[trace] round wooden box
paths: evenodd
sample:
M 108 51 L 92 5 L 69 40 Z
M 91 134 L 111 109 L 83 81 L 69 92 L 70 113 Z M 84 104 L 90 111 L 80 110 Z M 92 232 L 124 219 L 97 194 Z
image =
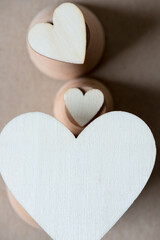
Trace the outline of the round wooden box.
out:
M 76 136 L 87 126 L 86 124 L 83 128 L 77 124 L 65 106 L 64 95 L 67 90 L 71 88 L 77 88 L 81 90 L 84 94 L 88 91 L 92 89 L 98 89 L 103 93 L 104 97 L 104 102 L 100 110 L 99 111 L 91 121 L 92 121 L 101 115 L 105 113 L 113 110 L 113 102 L 112 97 L 109 91 L 106 87 L 105 85 L 94 79 L 88 78 L 80 78 L 75 81 L 75 80 L 67 82 L 58 92 L 54 101 L 53 113 L 56 119 L 57 119 L 61 122 Z
M 30 45 L 27 36 L 27 45 L 30 57 L 33 62 L 37 68 L 45 74 L 52 78 L 57 79 L 67 80 L 76 78 L 85 74 L 93 69 L 97 65 L 101 58 L 104 50 L 105 42 L 105 38 L 104 31 L 100 22 L 94 13 L 85 7 L 80 5 L 76 5 L 81 11 L 84 17 L 86 25 L 86 29 L 87 33 L 86 32 L 87 39 L 85 60 L 83 64 L 76 64 L 55 60 L 42 55 L 35 51 Z M 53 17 L 53 13 L 56 8 L 55 2 L 53 5 L 46 8 L 37 14 L 31 23 L 28 32 L 35 25 L 39 23 L 49 23 L 54 24 L 52 19 Z

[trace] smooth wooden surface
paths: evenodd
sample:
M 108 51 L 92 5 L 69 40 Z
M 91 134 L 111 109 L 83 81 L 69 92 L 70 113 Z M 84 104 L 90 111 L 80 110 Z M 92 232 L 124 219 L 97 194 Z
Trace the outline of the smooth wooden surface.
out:
M 1 133 L 0 138 L 0 171 L 3 178 L 8 187 L 18 201 L 39 225 L 52 239 L 63 240 L 72 240 L 76 239 L 81 240 L 100 240 L 121 217 L 140 194 L 147 182 L 154 166 L 156 154 L 156 148 L 153 136 L 149 128 L 141 119 L 134 115 L 126 112 L 119 111 L 106 113 L 90 123 L 77 138 L 61 123 L 54 118 L 46 114 L 37 112 L 23 114 L 10 121 L 5 127 Z
M 85 58 L 84 63 L 80 64 L 76 64 L 72 63 L 58 61 L 44 56 L 33 50 L 28 41 L 27 44 L 29 53 L 31 58 L 34 63 L 39 69 L 41 71 L 47 75 L 54 79 L 67 80 L 73 79 L 81 76 L 87 73 L 93 69 L 97 65 L 101 58 L 104 51 L 105 40 L 104 37 L 104 31 L 102 26 L 100 22 L 96 16 L 92 11 L 85 7 L 81 5 L 77 5 L 84 17 L 86 25 L 86 36 L 87 38 Z M 55 9 L 56 4 L 52 4 L 52 6 L 49 6 L 38 13 L 30 24 L 29 31 L 33 28 L 38 24 L 45 22 L 53 22 L 53 13 Z
M 102 92 L 98 89 L 94 89 L 90 90 L 85 93 L 81 92 L 83 91 L 77 88 L 70 88 L 65 92 L 64 97 L 65 106 L 73 118 L 79 126 L 83 127 L 91 121 L 97 114 L 101 109 L 103 104 L 104 104 L 104 96 Z
M 11 192 L 10 192 L 8 188 L 7 189 L 7 194 L 10 202 L 13 208 L 19 217 L 24 221 L 31 226 L 36 228 L 41 229 L 37 223 L 35 221 L 24 209 L 15 198 Z
M 54 10 L 53 15 L 52 24 L 48 22 L 41 22 L 31 27 L 28 33 L 28 42 L 32 49 L 38 53 L 46 57 L 59 61 L 71 63 L 76 64 L 83 64 L 85 60 L 86 51 L 87 39 L 86 23 L 82 12 L 79 7 L 72 3 L 69 2 L 61 4 Z
M 64 96 L 67 90 L 71 88 L 78 88 L 82 90 L 85 93 L 90 90 L 94 89 L 98 89 L 103 92 L 104 98 L 104 102 L 101 108 L 98 112 L 93 119 L 105 113 L 113 110 L 113 102 L 112 97 L 108 89 L 105 85 L 94 79 L 90 78 L 83 78 L 71 81 L 70 81 L 64 85 L 63 86 L 59 91 L 57 94 L 53 104 L 53 113 L 56 118 L 57 119 L 63 123 L 76 137 L 85 127 L 86 126 L 81 126 L 78 124 L 76 122 L 66 107 L 64 99 Z
M 152 1 L 148 0 L 137 0 L 133 1 L 123 0 L 102 0 L 98 1 L 92 0 L 87 0 L 81 2 L 90 8 L 98 17 L 102 23 L 106 33 L 107 48 L 101 63 L 89 76 L 98 79 L 107 85 L 113 96 L 114 102 L 114 109 L 128 111 L 136 114 L 148 123 L 152 130 L 156 138 L 158 150 L 160 145 L 160 126 L 159 122 L 160 110 L 160 89 L 159 80 L 160 58 L 159 46 L 160 38 L 160 21 L 159 16 L 160 8 L 160 4 L 159 0 Z M 30 60 L 27 52 L 25 43 L 27 34 L 27 29 L 33 17 L 42 9 L 46 7 L 46 5 L 53 4 L 53 0 L 26 1 L 24 0 L 1 0 L 0 5 L 0 43 L 1 47 L 0 54 L 1 58 L 0 65 L 0 130 L 14 117 L 25 112 L 34 111 L 41 111 L 47 113 L 52 114 L 53 110 L 53 99 L 65 81 L 54 81 L 42 74 L 34 67 Z M 142 193 L 132 206 L 102 240 L 136 240 L 155 240 L 159 239 L 160 233 L 160 206 L 159 202 L 160 196 L 160 163 L 158 154 L 156 166 L 149 182 Z M 42 231 L 37 230 L 31 227 L 19 218 L 10 205 L 7 196 L 5 186 L 1 178 L 0 179 L 0 239 L 7 240 L 48 240 L 51 238 Z M 59 5 L 60 1 L 55 0 L 54 3 Z

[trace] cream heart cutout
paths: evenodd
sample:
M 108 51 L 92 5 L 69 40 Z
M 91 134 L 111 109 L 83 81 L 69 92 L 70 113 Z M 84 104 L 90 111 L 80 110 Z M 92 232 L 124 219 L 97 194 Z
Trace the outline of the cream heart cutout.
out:
M 103 93 L 99 90 L 98 89 L 94 89 L 87 91 L 84 95 L 83 93 L 80 89 L 76 88 L 70 88 L 72 89 L 68 89 L 64 95 L 64 98 L 65 104 L 69 112 L 75 121 L 82 127 L 84 126 L 92 120 L 100 110 L 104 102 L 104 97 Z
M 34 50 L 40 54 L 52 59 L 65 62 L 79 64 L 83 64 L 85 59 L 86 49 L 86 26 L 85 22 L 84 17 L 81 11 L 75 4 L 69 3 L 63 3 L 54 10 L 53 17 L 53 25 L 49 23 L 39 23 L 33 26 L 30 30 L 28 34 L 28 41 L 33 50 Z
M 155 161 L 156 150 L 154 138 L 148 126 L 139 118 L 131 114 L 123 112 L 111 112 L 101 116 L 89 124 L 77 138 L 63 125 L 51 116 L 41 113 L 30 113 L 24 114 L 12 120 L 3 130 L 0 136 L 0 170 L 3 178 L 8 187 L 19 202 L 25 209 L 35 220 L 53 239 L 62 240 L 100 240 L 104 235 L 118 220 L 130 206 L 141 192 L 149 178 L 153 168 Z

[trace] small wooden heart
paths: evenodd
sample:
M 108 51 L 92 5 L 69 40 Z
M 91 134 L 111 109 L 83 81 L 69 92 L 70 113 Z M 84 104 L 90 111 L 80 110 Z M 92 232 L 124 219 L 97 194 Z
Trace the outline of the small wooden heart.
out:
M 65 92 L 64 97 L 65 104 L 69 112 L 75 121 L 82 127 L 84 126 L 88 123 L 94 118 L 101 108 L 104 102 L 104 97 L 103 93 L 99 90 L 98 89 L 94 89 L 87 91 L 84 95 L 83 93 L 80 89 L 76 88 L 72 88 L 68 90 Z
M 54 10 L 53 17 L 53 24 L 49 23 L 39 23 L 32 27 L 29 32 L 28 37 L 28 41 L 33 50 L 37 52 L 42 55 L 52 59 L 70 63 L 80 64 L 84 63 L 86 51 L 86 26 L 85 22 L 84 17 L 81 11 L 75 4 L 69 3 L 63 3 Z

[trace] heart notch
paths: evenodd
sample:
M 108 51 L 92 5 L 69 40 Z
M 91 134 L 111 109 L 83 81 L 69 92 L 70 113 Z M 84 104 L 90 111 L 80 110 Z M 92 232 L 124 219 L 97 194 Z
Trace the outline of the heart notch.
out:
M 37 14 L 31 23 L 29 29 L 27 39 L 27 44 L 30 57 L 33 62 L 38 68 L 42 72 L 52 78 L 66 80 L 76 78 L 92 70 L 97 65 L 101 58 L 103 53 L 105 42 L 104 31 L 97 17 L 87 8 L 83 6 L 67 2 L 56 7 L 55 4 L 46 8 Z M 94 51 L 94 57 L 92 56 Z
M 56 96 L 55 101 L 54 99 L 53 113 L 56 119 L 57 119 L 61 122 L 76 136 L 78 136 L 90 122 L 94 120 L 98 117 L 105 113 L 109 112 L 113 110 L 113 102 L 111 94 L 107 87 L 105 85 L 94 79 L 88 78 L 81 78 L 74 81 L 70 81 L 64 85 L 59 91 Z

